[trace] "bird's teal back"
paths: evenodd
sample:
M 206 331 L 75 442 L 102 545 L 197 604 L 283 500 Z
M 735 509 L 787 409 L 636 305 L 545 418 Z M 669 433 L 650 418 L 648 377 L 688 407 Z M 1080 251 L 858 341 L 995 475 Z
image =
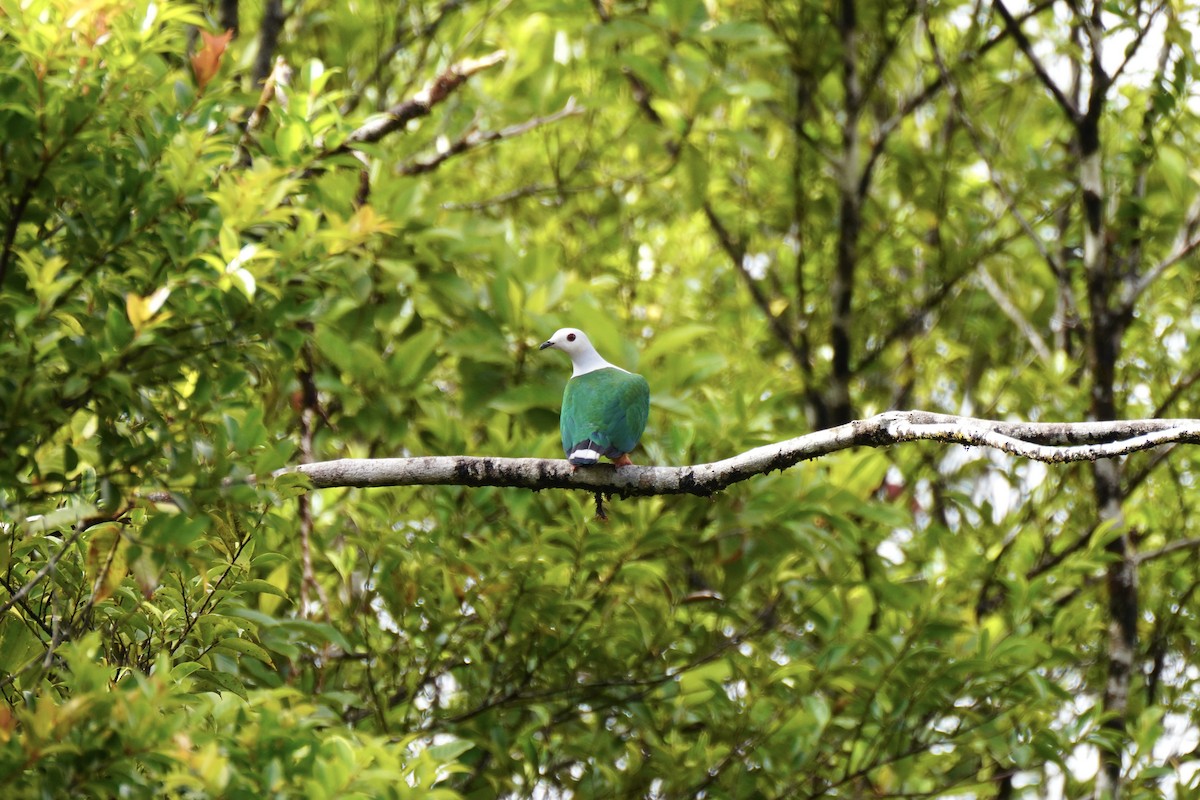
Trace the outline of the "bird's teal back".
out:
M 644 377 L 613 368 L 606 368 L 587 373 L 569 380 L 564 393 L 560 425 L 564 452 L 569 454 L 576 445 L 589 440 L 599 447 L 604 455 L 612 459 L 633 450 L 645 429 L 649 410 L 649 387 Z

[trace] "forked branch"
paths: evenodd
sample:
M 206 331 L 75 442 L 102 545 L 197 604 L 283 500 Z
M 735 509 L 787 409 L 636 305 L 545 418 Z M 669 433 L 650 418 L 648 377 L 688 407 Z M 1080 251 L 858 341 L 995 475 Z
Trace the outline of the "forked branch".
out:
M 754 449 L 720 461 L 692 466 L 670 467 L 635 466 L 618 469 L 607 466 L 574 469 L 564 460 L 550 459 L 453 456 L 371 459 L 344 459 L 300 465 L 280 472 L 297 472 L 307 475 L 315 488 L 438 485 L 514 487 L 529 489 L 571 488 L 626 496 L 640 495 L 691 494 L 706 496 L 754 476 L 785 469 L 798 463 L 854 447 L 880 447 L 913 441 L 934 441 L 998 449 L 1012 455 L 1050 463 L 1086 461 L 1117 457 L 1173 443 L 1200 443 L 1200 419 L 1160 419 L 1070 423 L 1033 423 L 996 421 L 918 411 L 894 411 Z

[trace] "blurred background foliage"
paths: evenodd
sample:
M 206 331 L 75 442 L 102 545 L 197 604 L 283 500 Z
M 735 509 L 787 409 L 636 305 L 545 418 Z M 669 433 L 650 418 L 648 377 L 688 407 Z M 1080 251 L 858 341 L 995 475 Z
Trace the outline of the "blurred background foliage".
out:
M 0 0 L 0 774 L 7 796 L 242 797 L 1078 797 L 1114 791 L 1104 766 L 1116 764 L 1121 797 L 1198 797 L 1196 684 L 1200 670 L 1192 457 L 1185 450 L 1132 456 L 1120 469 L 1119 517 L 1105 511 L 1087 466 L 1045 468 L 984 452 L 925 445 L 843 453 L 741 484 L 713 497 L 618 498 L 601 524 L 587 494 L 442 487 L 306 492 L 301 480 L 271 472 L 306 459 L 450 454 L 558 457 L 557 409 L 568 364 L 535 348 L 560 325 L 584 327 L 606 358 L 647 375 L 654 400 L 638 463 L 695 464 L 893 407 L 1019 419 L 1085 420 L 1109 390 L 1120 416 L 1195 416 L 1197 173 L 1195 2 L 991 4 L 987 2 L 600 0 L 284 1 Z M 1090 239 L 1081 188 L 1089 177 L 1082 110 L 1098 119 L 1102 250 Z M 1136 634 L 1130 669 L 1113 684 L 1122 622 Z M 439 94 L 455 67 L 501 52 L 493 64 Z M 387 115 L 416 110 L 399 129 L 370 135 Z M 1133 592 L 1112 582 L 1117 568 L 1133 570 Z

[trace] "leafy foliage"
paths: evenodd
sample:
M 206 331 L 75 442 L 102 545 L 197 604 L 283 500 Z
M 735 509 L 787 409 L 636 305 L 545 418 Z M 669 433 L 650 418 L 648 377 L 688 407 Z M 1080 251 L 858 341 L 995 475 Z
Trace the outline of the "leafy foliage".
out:
M 846 453 L 736 487 L 711 500 L 682 497 L 615 500 L 601 525 L 587 496 L 449 487 L 309 492 L 300 477 L 273 472 L 303 459 L 463 453 L 558 457 L 557 413 L 566 367 L 535 346 L 562 324 L 582 325 L 606 357 L 650 377 L 653 404 L 643 460 L 675 464 L 712 460 L 841 418 L 900 405 L 1040 419 L 1081 419 L 1095 410 L 1105 310 L 1129 299 L 1111 386 L 1125 415 L 1193 415 L 1196 181 L 1186 162 L 1197 143 L 1191 3 L 1104 7 L 1106 54 L 1163 44 L 1166 56 L 1121 68 L 1100 117 L 1110 283 L 1100 282 L 1081 195 L 1077 130 L 990 6 L 859 1 L 855 20 L 814 2 L 463 2 L 297 6 L 287 16 L 266 91 L 247 76 L 263 39 L 244 13 L 236 39 L 215 32 L 222 9 L 175 4 L 0 0 L 0 689 L 0 774 L 10 795 L 377 797 L 1082 796 L 1094 790 L 1098 750 L 1124 756 L 1126 797 L 1200 797 L 1194 770 L 1197 581 L 1183 568 L 1194 549 L 1191 466 L 1185 454 L 1133 456 L 1122 467 L 1122 519 L 1104 516 L 1088 474 L 932 447 Z M 1114 564 L 1135 570 L 1136 643 L 1127 708 L 1110 704 Z M 1064 74 L 1086 66 L 1077 16 L 1051 2 L 1017 20 Z M 449 90 L 444 78 L 457 63 L 502 51 L 508 56 Z M 412 117 L 387 135 L 366 134 L 402 106 Z

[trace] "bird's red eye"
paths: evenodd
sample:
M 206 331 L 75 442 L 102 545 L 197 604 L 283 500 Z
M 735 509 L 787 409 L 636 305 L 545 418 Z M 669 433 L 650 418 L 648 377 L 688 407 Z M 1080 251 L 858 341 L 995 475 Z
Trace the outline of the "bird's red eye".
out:
M 576 337 L 577 336 L 573 333 L 569 333 L 566 338 L 570 342 L 571 342 L 575 341 Z

